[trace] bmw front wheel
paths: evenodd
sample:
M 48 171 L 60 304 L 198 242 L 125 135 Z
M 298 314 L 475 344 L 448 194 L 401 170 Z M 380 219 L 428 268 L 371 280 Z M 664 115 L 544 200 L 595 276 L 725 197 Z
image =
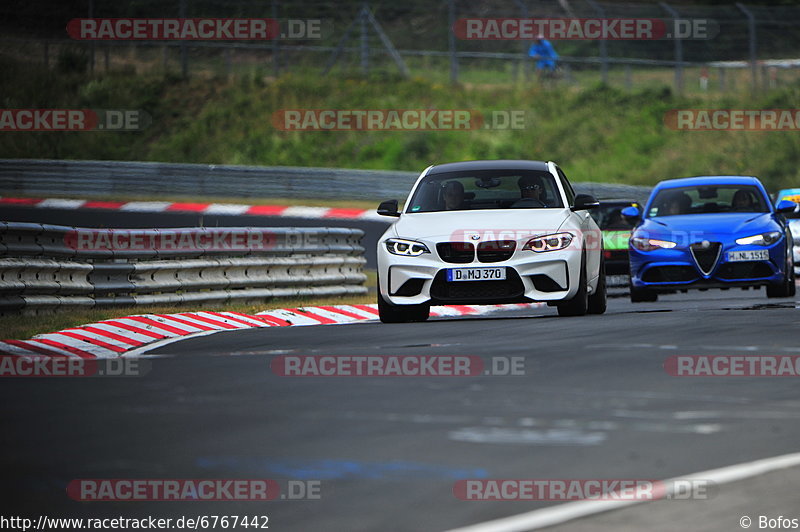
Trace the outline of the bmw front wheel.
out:
M 585 263 L 585 255 L 581 265 L 581 271 L 579 281 L 578 290 L 574 297 L 568 301 L 561 303 L 557 305 L 559 316 L 582 316 L 586 314 L 589 308 L 589 299 L 587 285 L 587 279 Z
M 601 257 L 600 272 L 596 290 L 588 299 L 588 314 L 601 314 L 605 313 L 607 306 L 607 286 L 605 270 L 605 261 Z
M 430 304 L 405 305 L 400 306 L 392 305 L 388 302 L 379 293 L 377 298 L 380 321 L 384 323 L 424 322 L 429 318 Z

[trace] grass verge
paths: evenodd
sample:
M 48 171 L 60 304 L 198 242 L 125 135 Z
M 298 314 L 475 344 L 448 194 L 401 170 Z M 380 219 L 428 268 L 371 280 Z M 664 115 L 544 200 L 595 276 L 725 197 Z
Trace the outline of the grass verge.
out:
M 274 80 L 257 70 L 233 78 L 196 75 L 187 80 L 170 75 L 116 71 L 94 73 L 47 71 L 0 54 L 0 66 L 7 75 L 0 82 L 7 108 L 74 108 L 145 109 L 153 118 L 153 124 L 142 132 L 11 132 L 0 137 L 0 151 L 5 157 L 160 161 L 217 164 L 310 166 L 419 171 L 432 163 L 476 159 L 533 159 L 558 161 L 573 182 L 600 182 L 650 185 L 665 178 L 699 175 L 745 174 L 759 176 L 770 189 L 797 185 L 800 180 L 800 154 L 795 131 L 675 131 L 665 124 L 665 114 L 676 109 L 800 109 L 800 81 L 786 78 L 777 89 L 750 95 L 743 78 L 737 80 L 737 91 L 677 94 L 664 83 L 670 76 L 650 74 L 651 82 L 631 91 L 581 80 L 570 86 L 560 83 L 550 87 L 534 83 L 463 83 L 457 86 L 421 77 L 402 79 L 394 77 L 325 77 L 298 72 Z M 470 109 L 489 117 L 495 112 L 525 111 L 525 127 L 514 129 L 334 131 L 284 131 L 279 118 L 285 109 Z

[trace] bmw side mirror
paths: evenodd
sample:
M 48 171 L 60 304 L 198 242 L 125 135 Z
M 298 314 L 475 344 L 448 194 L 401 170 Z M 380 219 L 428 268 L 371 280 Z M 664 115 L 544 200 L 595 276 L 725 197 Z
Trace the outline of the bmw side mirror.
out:
M 798 205 L 798 204 L 792 201 L 788 200 L 780 200 L 776 206 L 776 212 L 782 214 L 786 214 L 794 212 Z
M 377 210 L 377 214 L 384 216 L 399 217 L 400 215 L 398 208 L 398 200 L 394 199 L 381 202 Z
M 593 209 L 599 207 L 600 204 L 593 196 L 585 194 L 579 194 L 575 196 L 574 205 L 571 209 L 573 211 L 588 210 Z

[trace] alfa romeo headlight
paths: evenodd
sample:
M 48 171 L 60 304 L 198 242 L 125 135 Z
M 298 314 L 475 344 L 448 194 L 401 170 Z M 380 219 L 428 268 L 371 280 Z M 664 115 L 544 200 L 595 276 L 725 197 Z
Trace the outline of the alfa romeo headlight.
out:
M 556 233 L 532 238 L 523 246 L 523 250 L 528 250 L 536 252 L 543 252 L 559 250 L 563 249 L 569 246 L 573 239 L 573 235 L 569 233 Z
M 740 245 L 753 245 L 768 246 L 773 244 L 779 240 L 782 233 L 775 231 L 741 238 L 736 240 L 736 243 Z
M 422 243 L 416 241 L 396 238 L 390 238 L 384 242 L 388 252 L 395 255 L 408 256 L 418 256 L 426 253 L 430 253 L 429 249 Z
M 642 251 L 652 251 L 656 249 L 671 249 L 678 245 L 674 242 L 656 239 L 653 239 L 641 237 L 633 237 L 630 241 L 631 246 L 636 249 Z

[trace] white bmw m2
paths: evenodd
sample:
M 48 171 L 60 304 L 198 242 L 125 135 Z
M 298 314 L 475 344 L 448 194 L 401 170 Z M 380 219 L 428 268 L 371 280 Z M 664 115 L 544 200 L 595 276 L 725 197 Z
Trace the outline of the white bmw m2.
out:
M 396 200 L 383 201 L 377 214 L 398 218 L 380 238 L 377 251 L 378 277 L 378 302 L 380 318 L 384 323 L 426 321 L 432 304 L 456 304 L 473 305 L 530 302 L 544 302 L 557 308 L 560 316 L 602 314 L 606 308 L 606 288 L 601 231 L 587 211 L 600 205 L 592 196 L 576 193 L 556 163 L 519 160 L 495 160 L 452 163 L 432 166 L 424 170 L 413 187 L 401 213 Z

